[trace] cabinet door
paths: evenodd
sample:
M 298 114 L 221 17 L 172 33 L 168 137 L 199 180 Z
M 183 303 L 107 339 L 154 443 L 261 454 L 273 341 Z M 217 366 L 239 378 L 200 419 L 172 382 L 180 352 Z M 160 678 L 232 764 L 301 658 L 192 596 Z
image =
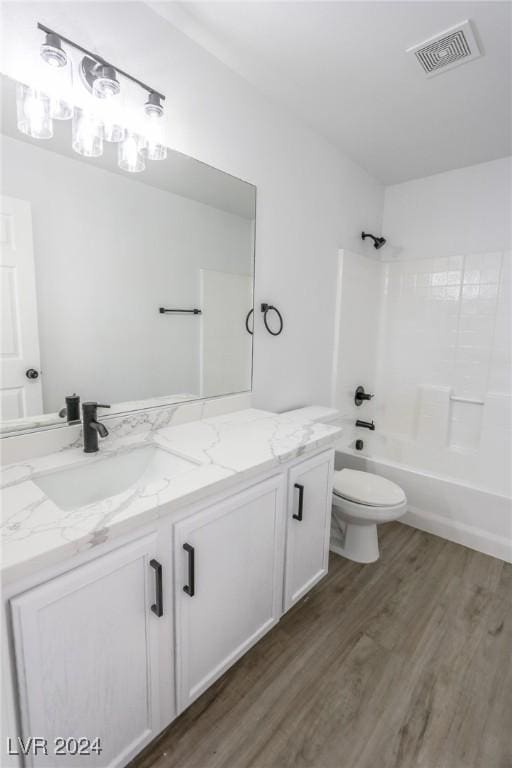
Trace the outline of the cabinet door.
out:
M 329 451 L 292 467 L 289 472 L 287 516 L 287 531 L 285 577 L 285 610 L 295 603 L 316 583 L 327 573 L 328 565 L 329 541 L 331 512 L 334 452 Z
M 36 587 L 11 600 L 22 723 L 22 736 L 25 746 L 30 735 L 47 738 L 48 755 L 28 753 L 24 764 L 92 768 L 122 766 L 160 731 L 159 680 L 171 687 L 172 662 L 159 669 L 158 650 L 158 631 L 165 616 L 159 617 L 150 609 L 157 601 L 156 561 L 150 564 L 156 552 L 156 534 L 150 534 Z M 55 740 L 59 739 L 99 738 L 102 753 L 55 756 Z M 171 607 L 163 603 L 164 612 Z
M 176 611 L 178 711 L 182 711 L 278 621 L 281 614 L 284 549 L 284 477 L 276 476 L 201 512 L 175 525 Z

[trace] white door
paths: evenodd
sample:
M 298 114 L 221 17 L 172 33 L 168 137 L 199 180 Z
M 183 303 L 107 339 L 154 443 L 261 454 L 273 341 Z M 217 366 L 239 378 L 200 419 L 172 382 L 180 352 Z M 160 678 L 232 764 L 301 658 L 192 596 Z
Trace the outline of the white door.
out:
M 296 602 L 327 573 L 328 563 L 334 459 L 334 451 L 328 451 L 292 467 L 289 472 L 285 577 L 285 611 Z
M 284 477 L 277 476 L 197 514 L 175 526 L 175 558 L 178 713 L 185 708 L 205 690 L 279 620 L 281 614 L 284 547 Z
M 29 736 L 41 736 L 48 740 L 48 756 L 29 754 L 25 759 L 28 766 L 103 768 L 123 767 L 162 727 L 159 699 L 159 684 L 172 686 L 172 664 L 158 659 L 159 631 L 166 614 L 171 608 L 169 597 L 163 596 L 164 616 L 159 617 L 150 608 L 157 605 L 155 560 L 157 534 L 151 534 L 68 572 L 11 600 L 14 627 L 16 664 L 19 683 L 22 735 L 26 744 Z M 75 739 L 99 739 L 101 751 L 72 755 L 66 749 L 62 755 L 55 755 L 56 738 Z
M 19 418 L 41 414 L 43 410 L 41 384 L 36 292 L 30 203 L 1 195 L 0 200 L 0 266 L 1 314 L 0 351 L 1 358 L 0 411 L 2 420 Z M 26 372 L 31 369 L 36 372 L 38 378 L 28 378 Z
M 235 274 L 212 270 L 201 270 L 201 305 L 202 311 L 201 324 L 200 363 L 201 397 L 205 397 L 251 390 L 252 350 L 252 336 L 246 329 L 246 318 L 253 305 L 252 290 L 253 280 L 251 275 Z M 253 317 L 249 321 L 249 326 L 252 330 Z

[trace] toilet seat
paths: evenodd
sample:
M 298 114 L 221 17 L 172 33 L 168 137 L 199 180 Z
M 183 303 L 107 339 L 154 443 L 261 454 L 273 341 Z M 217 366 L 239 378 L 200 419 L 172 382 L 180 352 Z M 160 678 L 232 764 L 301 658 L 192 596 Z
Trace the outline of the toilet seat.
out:
M 400 505 L 406 501 L 405 493 L 397 484 L 387 479 L 372 473 L 344 468 L 344 469 L 334 472 L 333 494 L 339 498 L 345 499 L 353 503 L 371 507 L 392 507 Z

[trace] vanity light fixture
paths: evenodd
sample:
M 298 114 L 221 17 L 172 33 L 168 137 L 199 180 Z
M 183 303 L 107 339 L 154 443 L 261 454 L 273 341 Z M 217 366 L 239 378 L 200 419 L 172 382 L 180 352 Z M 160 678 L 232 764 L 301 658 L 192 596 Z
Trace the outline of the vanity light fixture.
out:
M 18 83 L 17 88 L 17 122 L 19 130 L 34 138 L 51 138 L 53 134 L 53 119 L 64 120 L 72 118 L 72 147 L 78 153 L 87 157 L 97 157 L 103 154 L 103 141 L 118 143 L 118 163 L 120 168 L 129 172 L 139 172 L 145 169 L 145 158 L 153 160 L 165 159 L 167 153 L 159 120 L 163 114 L 164 95 L 89 50 L 38 22 L 37 27 L 46 36 L 41 46 L 41 57 L 55 74 L 66 67 L 68 56 L 62 44 L 82 54 L 78 67 L 81 85 L 91 94 L 92 99 L 83 93 L 75 100 L 70 93 L 71 65 L 64 70 L 68 81 L 47 76 L 41 89 Z M 133 117 L 133 109 L 126 110 L 119 106 L 122 78 L 129 80 L 147 93 L 147 98 L 144 104 L 145 128 L 141 127 L 143 122 Z M 130 126 L 134 119 L 136 125 Z

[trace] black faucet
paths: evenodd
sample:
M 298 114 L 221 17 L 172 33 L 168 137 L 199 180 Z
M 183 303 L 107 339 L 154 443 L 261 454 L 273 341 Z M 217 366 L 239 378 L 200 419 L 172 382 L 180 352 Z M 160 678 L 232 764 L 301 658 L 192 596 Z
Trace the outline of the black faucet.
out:
M 373 421 L 369 422 L 362 420 L 357 419 L 359 420 L 356 420 L 355 425 L 358 427 L 363 427 L 373 431 L 375 430 L 375 425 Z
M 66 418 L 69 424 L 80 423 L 80 397 L 75 393 L 65 398 L 66 406 L 60 410 L 58 414 L 60 418 Z
M 108 435 L 108 430 L 103 424 L 97 421 L 97 408 L 110 408 L 110 405 L 103 405 L 96 402 L 83 402 L 82 407 L 83 418 L 82 420 L 83 426 L 84 448 L 84 453 L 95 452 L 99 451 L 98 440 L 98 435 L 103 438 Z

